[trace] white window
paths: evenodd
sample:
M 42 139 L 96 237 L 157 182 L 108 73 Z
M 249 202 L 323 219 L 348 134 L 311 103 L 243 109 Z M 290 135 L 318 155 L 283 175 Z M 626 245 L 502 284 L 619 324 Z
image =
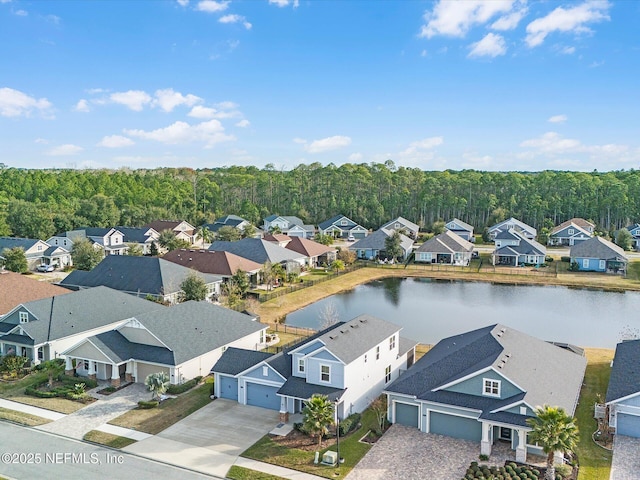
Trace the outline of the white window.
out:
M 520 406 L 520 414 L 522 415 L 526 415 L 527 413 L 527 407 L 525 406 Z
M 43 360 L 44 358 L 44 356 L 43 347 L 39 347 L 37 350 L 37 356 L 38 360 Z
M 569 230 L 568 228 L 568 233 L 569 235 L 573 235 L 574 233 L 574 229 L 570 228 Z
M 27 312 L 21 312 L 20 311 L 19 316 L 20 323 L 28 323 L 29 319 L 28 314 Z
M 342 221 L 341 219 L 341 224 L 342 226 L 346 226 L 348 223 L 349 222 L 345 219 L 343 219 Z
M 37 248 L 38 251 L 42 251 L 42 245 L 38 245 Z
M 395 335 L 389 338 L 389 350 L 393 350 L 395 347 L 396 342 L 395 337 Z
M 600 270 L 604 270 L 606 266 L 606 261 L 604 260 L 600 260 L 599 263 L 599 268 Z
M 320 380 L 323 382 L 329 383 L 330 381 L 330 366 L 328 365 L 321 365 L 321 373 Z
M 483 379 L 484 389 L 483 394 L 493 396 L 500 396 L 500 381 L 491 379 Z
M 380 346 L 377 346 L 376 349 L 376 359 L 377 361 L 380 357 Z
M 263 366 L 262 368 L 262 372 L 263 376 L 268 376 L 269 372 L 269 370 L 268 366 Z
M 262 330 L 260 332 L 260 338 L 259 343 L 261 344 L 265 342 L 265 332 L 266 331 Z
M 365 354 L 364 357 L 364 363 L 367 363 L 367 354 Z
M 304 373 L 305 371 L 305 360 L 301 358 L 301 359 L 298 360 L 298 370 L 300 373 Z
M 589 259 L 583 259 L 582 264 L 583 262 L 583 268 L 589 268 Z
M 391 367 L 390 365 L 385 368 L 385 383 L 389 383 L 391 380 Z

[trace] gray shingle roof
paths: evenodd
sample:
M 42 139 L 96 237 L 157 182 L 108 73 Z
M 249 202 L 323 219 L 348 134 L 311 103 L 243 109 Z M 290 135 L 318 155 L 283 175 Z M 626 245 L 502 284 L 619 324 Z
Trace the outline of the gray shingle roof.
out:
M 167 348 L 131 342 L 117 331 L 109 331 L 88 338 L 89 342 L 90 341 L 114 362 L 119 363 L 132 359 L 168 365 L 176 365 L 173 352 Z
M 254 321 L 248 315 L 205 302 L 188 301 L 162 310 L 145 314 L 136 315 L 136 319 L 174 352 L 176 365 L 184 362 L 266 328 L 264 324 Z
M 281 263 L 287 261 L 299 260 L 305 258 L 303 255 L 284 248 L 262 239 L 250 238 L 246 238 L 241 240 L 233 242 L 225 241 L 217 241 L 212 243 L 208 250 L 226 251 L 251 260 L 260 264 L 263 264 L 268 261 L 272 263 Z
M 314 394 L 327 395 L 329 399 L 329 401 L 334 402 L 340 399 L 346 390 L 337 388 L 307 383 L 303 378 L 294 377 L 290 377 L 277 392 L 277 394 L 301 399 L 306 400 L 312 397 Z
M 336 224 L 336 226 L 343 230 L 350 230 L 358 224 L 344 215 L 339 214 L 335 216 L 318 224 L 319 229 L 324 230 L 333 225 Z M 335 223 L 343 219 L 347 220 L 347 225 L 340 225 Z
M 105 287 L 97 287 L 25 303 L 24 307 L 38 319 L 21 325 L 24 331 L 34 338 L 36 344 L 44 343 L 49 340 L 55 340 L 127 319 L 146 312 L 160 312 L 167 308 L 159 304 L 142 299 Z
M 570 250 L 570 257 L 575 258 L 592 258 L 608 260 L 613 259 L 620 261 L 628 261 L 628 260 L 623 249 L 611 242 L 602 238 L 596 236 L 572 246 Z
M 518 245 L 507 245 L 497 249 L 492 253 L 495 255 L 505 256 L 526 255 L 546 255 L 546 247 L 534 240 L 526 238 L 523 234 L 516 230 L 510 230 L 508 233 L 509 237 L 502 236 L 501 238 L 514 238 L 518 239 L 519 243 Z
M 421 245 L 415 252 L 421 252 L 444 253 L 448 254 L 458 252 L 471 252 L 474 248 L 473 244 L 465 240 L 453 232 L 448 230 L 430 239 Z
M 92 270 L 83 274 L 72 274 L 60 282 L 60 285 L 70 287 L 84 287 L 107 286 L 114 289 L 141 296 L 151 295 L 160 296 L 173 294 L 181 291 L 181 284 L 194 270 L 176 264 L 160 258 L 153 257 L 118 255 L 108 255 Z M 207 284 L 221 282 L 221 278 L 213 275 L 199 273 Z
M 403 225 L 410 231 L 417 233 L 419 230 L 419 226 L 415 223 L 408 220 L 400 216 L 388 222 L 381 226 L 381 228 L 389 229 L 393 229 L 392 224 L 399 223 Z
M 640 340 L 632 340 L 617 344 L 606 396 L 606 402 L 610 402 L 640 392 Z
M 462 221 L 461 220 L 457 218 L 453 218 L 453 219 L 446 223 L 454 222 L 464 229 L 464 231 L 473 232 L 474 228 L 474 227 L 467 223 Z
M 385 250 L 385 240 L 392 235 L 393 232 L 382 228 L 378 230 L 352 244 L 349 248 L 351 250 L 366 249 Z M 411 250 L 413 244 L 413 240 L 402 234 L 400 234 L 401 238 L 401 247 L 407 252 Z
M 119 226 L 115 229 L 123 234 L 123 243 L 144 243 L 148 241 L 151 237 L 145 234 L 149 231 L 149 228 L 127 227 Z
M 265 352 L 252 350 L 229 347 L 211 369 L 212 374 L 213 372 L 231 375 L 237 375 L 257 364 L 273 356 L 273 355 Z
M 498 223 L 492 226 L 488 229 L 490 232 L 497 229 L 503 230 L 515 227 L 520 230 L 523 230 L 528 232 L 534 236 L 537 234 L 537 230 L 529 225 L 513 217 Z
M 35 239 L 22 238 L 8 237 L 0 237 L 0 252 L 5 249 L 9 249 L 18 247 L 22 248 L 26 251 L 41 240 Z

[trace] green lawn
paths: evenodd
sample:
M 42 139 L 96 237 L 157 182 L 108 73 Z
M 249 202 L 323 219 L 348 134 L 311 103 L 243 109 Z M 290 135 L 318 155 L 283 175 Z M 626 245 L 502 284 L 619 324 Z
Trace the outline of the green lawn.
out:
M 232 480 L 287 480 L 282 477 L 238 466 L 233 465 L 227 473 L 226 478 Z
M 267 435 L 262 438 L 241 455 L 245 457 L 309 473 L 327 478 L 344 478 L 368 451 L 371 445 L 358 442 L 366 433 L 376 425 L 375 415 L 372 411 L 368 410 L 362 415 L 362 427 L 340 441 L 340 455 L 346 461 L 338 467 L 333 467 L 313 464 L 314 452 L 284 447 L 275 442 Z M 321 456 L 327 449 L 336 450 L 336 445 L 321 450 Z
M 136 442 L 136 440 L 96 430 L 91 430 L 84 435 L 84 440 L 119 449 L 123 448 Z
M 610 363 L 613 357 L 613 351 L 602 349 L 585 349 L 588 361 L 585 377 L 576 414 L 577 421 L 580 432 L 580 441 L 577 449 L 577 453 L 580 464 L 579 475 L 579 480 L 609 480 L 612 454 L 594 443 L 591 436 L 597 428 L 597 424 L 594 418 L 594 405 L 597 400 L 596 396 L 600 393 L 600 402 L 604 400 L 610 374 Z
M 37 416 L 22 412 L 1 408 L 0 409 L 0 419 L 6 420 L 23 425 L 28 426 L 34 426 L 46 424 L 51 422 L 51 420 Z

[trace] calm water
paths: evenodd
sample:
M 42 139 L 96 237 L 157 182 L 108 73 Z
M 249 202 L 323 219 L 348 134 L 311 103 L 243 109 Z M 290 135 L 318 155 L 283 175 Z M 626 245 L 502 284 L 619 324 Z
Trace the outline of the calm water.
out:
M 447 282 L 424 279 L 399 279 L 395 278 L 371 282 L 346 292 L 329 297 L 287 316 L 286 324 L 318 328 L 330 312 L 334 312 L 342 322 L 364 313 L 370 314 L 403 326 L 402 335 L 423 343 L 434 344 L 442 338 L 496 323 L 501 323 L 546 340 L 566 342 L 586 347 L 614 348 L 624 331 L 638 332 L 640 328 L 640 293 L 617 293 L 571 289 L 565 287 L 500 285 L 480 282 Z

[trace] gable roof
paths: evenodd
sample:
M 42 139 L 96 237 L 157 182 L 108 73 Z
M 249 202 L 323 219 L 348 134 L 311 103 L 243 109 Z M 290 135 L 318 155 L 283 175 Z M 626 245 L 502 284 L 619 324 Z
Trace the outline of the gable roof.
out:
M 52 297 L 58 295 L 70 293 L 69 289 L 54 285 L 45 281 L 39 281 L 24 275 L 0 269 L 0 317 L 17 306 L 35 300 Z
M 515 395 L 511 400 L 522 400 L 533 407 L 549 403 L 564 408 L 571 416 L 575 410 L 586 366 L 586 358 L 571 351 L 541 340 L 500 324 L 490 326 L 443 339 L 404 374 L 389 386 L 386 391 L 416 396 L 417 399 L 459 405 L 489 411 L 504 405 L 505 400 L 487 398 L 480 395 L 470 395 L 437 389 L 443 386 L 491 368 L 524 390 L 524 394 Z
M 422 244 L 415 252 L 423 252 L 444 253 L 448 254 L 456 252 L 468 252 L 473 251 L 474 245 L 456 234 L 448 230 L 430 239 Z
M 253 261 L 225 251 L 217 251 L 200 249 L 198 250 L 176 249 L 164 255 L 163 259 L 176 264 L 199 271 L 199 272 L 227 277 L 234 275 L 238 270 L 242 270 L 247 273 L 253 273 L 261 269 L 262 265 Z
M 26 251 L 34 246 L 42 240 L 36 239 L 23 238 L 11 237 L 0 237 L 0 253 L 5 249 L 17 248 L 21 248 Z
M 585 258 L 610 259 L 616 259 L 622 261 L 629 261 L 625 254 L 624 250 L 617 245 L 601 237 L 596 236 L 581 242 L 571 247 L 570 252 L 570 257 Z
M 144 243 L 153 238 L 151 235 L 147 235 L 147 232 L 149 232 L 150 228 L 140 227 L 125 227 L 119 226 L 114 228 L 123 234 L 123 243 Z
M 241 349 L 233 347 L 229 347 L 211 369 L 212 372 L 235 376 L 245 371 L 255 365 L 273 356 L 272 354 L 260 351 Z
M 149 294 L 159 296 L 169 295 L 181 291 L 181 283 L 191 274 L 193 270 L 163 259 L 155 257 L 116 255 L 108 255 L 92 270 L 86 273 L 70 275 L 58 284 L 71 287 L 85 287 L 106 286 L 120 291 L 142 296 Z M 200 274 L 207 284 L 220 282 L 222 278 L 209 274 Z
M 184 222 L 192 228 L 184 231 L 188 233 L 193 233 L 195 228 L 189 224 L 185 221 L 179 220 L 157 220 L 143 226 L 143 228 L 153 228 L 156 232 L 160 233 L 164 230 L 169 230 L 173 231 L 177 226 Z
M 513 217 L 510 218 L 498 223 L 490 227 L 488 231 L 492 231 L 498 229 L 502 230 L 506 229 L 510 229 L 509 225 L 517 227 L 518 229 L 526 231 L 530 233 L 535 237 L 537 230 L 529 225 Z
M 319 229 L 324 230 L 335 224 L 339 221 L 343 219 L 347 220 L 347 225 L 335 225 L 342 229 L 349 229 L 349 230 L 358 225 L 358 224 L 344 215 L 339 214 L 335 216 L 318 224 Z
M 284 242 L 286 241 L 290 241 L 291 239 L 292 238 L 285 234 L 283 234 L 266 233 L 263 237 L 263 239 L 269 242 L 276 243 Z
M 311 240 L 300 237 L 290 237 L 291 241 L 285 246 L 286 249 L 291 250 L 307 257 L 316 257 L 335 250 L 330 247 Z
M 23 330 L 34 339 L 36 344 L 65 337 L 108 325 L 147 312 L 157 312 L 167 308 L 159 304 L 142 299 L 105 287 L 97 287 L 68 293 L 49 298 L 32 301 L 22 304 L 36 319 L 20 325 Z
M 211 244 L 209 250 L 227 251 L 261 264 L 261 265 L 268 261 L 272 263 L 279 263 L 303 258 L 303 256 L 297 253 L 262 239 L 250 238 L 246 238 L 241 240 L 233 242 L 227 241 L 216 241 Z
M 640 229 L 640 223 L 636 223 L 632 225 L 626 227 L 626 229 L 630 232 L 637 229 Z
M 392 235 L 393 232 L 382 228 L 375 231 L 369 235 L 359 240 L 350 246 L 349 250 L 367 249 L 384 250 L 386 247 L 385 240 Z M 412 239 L 400 233 L 402 248 L 406 251 L 410 251 L 414 242 Z
M 579 229 L 590 235 L 593 235 L 589 232 L 590 228 L 592 231 L 595 227 L 594 224 L 582 218 L 575 217 L 560 224 L 556 226 L 551 230 L 550 235 L 554 235 L 558 233 L 569 226 L 573 225 Z
M 640 393 L 640 340 L 631 340 L 617 344 L 607 391 L 605 400 L 607 403 L 635 394 Z
M 457 218 L 454 218 L 448 222 L 447 223 L 447 224 L 453 222 L 460 226 L 465 231 L 472 232 L 474 231 L 474 227 L 469 224 L 462 221 Z
M 419 227 L 417 224 L 410 221 L 401 216 L 388 222 L 381 226 L 381 228 L 390 229 L 396 229 L 392 226 L 396 223 L 400 223 L 406 227 L 409 231 L 417 233 L 419 231 Z
M 91 342 L 107 356 L 111 360 L 116 363 L 120 363 L 132 359 L 168 365 L 175 365 L 174 352 L 164 347 L 131 342 L 117 330 L 112 330 L 88 338 L 87 341 Z
M 529 239 L 517 230 L 513 229 L 508 232 L 510 238 L 514 238 L 519 240 L 519 244 L 515 245 L 506 245 L 497 249 L 492 253 L 495 255 L 509 256 L 518 255 L 546 255 L 546 247 L 534 240 Z M 502 232 L 499 236 L 501 238 L 507 238 Z

